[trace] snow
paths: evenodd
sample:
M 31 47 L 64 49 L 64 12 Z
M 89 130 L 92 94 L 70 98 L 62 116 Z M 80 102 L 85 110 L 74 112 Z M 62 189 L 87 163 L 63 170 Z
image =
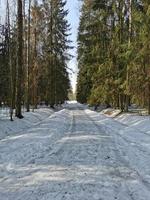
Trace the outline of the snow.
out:
M 33 112 L 27 113 L 29 112 L 23 113 L 24 117 L 22 120 L 20 120 L 16 118 L 14 118 L 14 122 L 11 122 L 9 119 L 9 110 L 7 108 L 2 110 L 1 109 L 0 122 L 0 139 L 2 139 L 9 135 L 13 135 L 15 133 L 19 133 L 24 130 L 33 126 L 39 125 L 38 124 L 42 121 L 52 114 L 53 114 L 54 111 L 50 109 L 46 108 L 38 109 Z M 6 111 L 8 114 L 8 115 L 6 115 Z
M 145 128 L 144 121 L 147 127 L 149 118 L 127 115 L 120 115 L 115 118 L 108 117 L 101 113 L 94 112 L 75 102 L 70 104 L 66 104 L 62 110 L 52 114 L 48 112 L 45 117 L 45 110 L 37 111 L 42 121 L 35 121 L 31 124 L 32 113 L 27 114 L 31 117 L 27 124 L 30 122 L 30 126 L 24 126 L 24 130 L 17 128 L 18 133 L 13 132 L 11 135 L 0 140 L 0 200 L 131 200 L 150 200 L 150 138 L 149 127 Z M 18 123 L 21 128 L 23 123 L 19 120 Z M 144 125 L 139 126 L 139 123 Z
M 99 113 L 106 115 L 108 117 L 115 117 L 121 113 L 121 110 L 117 109 L 109 108 L 108 109 L 104 109 Z
M 125 113 L 127 114 L 122 114 L 116 118 L 116 120 L 131 127 L 138 129 L 147 133 L 150 133 L 150 116 L 140 116 L 137 114 L 129 114 Z

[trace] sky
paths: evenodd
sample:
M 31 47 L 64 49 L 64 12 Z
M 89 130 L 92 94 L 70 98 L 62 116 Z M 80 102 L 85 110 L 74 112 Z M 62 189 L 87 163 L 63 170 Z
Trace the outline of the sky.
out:
M 2 23 L 4 19 L 4 14 L 2 13 L 5 13 L 5 6 L 3 1 L 5 0 L 0 0 L 0 23 Z
M 80 5 L 79 0 L 67 0 L 67 9 L 69 9 L 69 11 L 68 20 L 71 26 L 71 34 L 70 38 L 72 41 L 72 43 L 74 47 L 74 49 L 70 50 L 71 54 L 75 57 L 68 63 L 69 68 L 71 68 L 74 72 L 75 73 L 71 73 L 70 77 L 73 90 L 75 93 L 76 85 L 76 81 L 78 69 L 77 66 L 77 59 L 76 61 L 77 55 L 77 36 L 79 23 L 80 11 Z

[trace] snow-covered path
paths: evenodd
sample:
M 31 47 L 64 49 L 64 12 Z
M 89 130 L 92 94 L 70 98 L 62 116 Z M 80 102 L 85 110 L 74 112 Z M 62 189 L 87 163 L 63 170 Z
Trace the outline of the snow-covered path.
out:
M 89 110 L 87 110 L 82 106 L 76 104 L 70 105 L 66 108 L 54 114 L 45 120 L 38 126 L 30 128 L 16 136 L 10 136 L 0 141 L 0 200 L 131 200 L 150 200 L 150 166 L 150 149 L 141 145 L 145 144 L 150 145 L 150 136 L 147 136 L 145 143 L 137 144 L 135 139 L 135 143 L 125 136 L 123 137 L 119 130 L 124 131 L 126 127 L 120 123 Z

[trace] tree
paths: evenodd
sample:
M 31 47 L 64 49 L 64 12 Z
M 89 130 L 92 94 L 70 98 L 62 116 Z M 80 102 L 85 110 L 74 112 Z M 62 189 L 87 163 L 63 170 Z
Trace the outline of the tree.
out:
M 23 20 L 22 5 L 22 0 L 18 0 L 17 3 L 18 3 L 17 6 L 18 6 L 17 23 L 18 27 L 17 28 L 17 46 L 18 44 L 17 53 L 17 82 L 16 87 L 17 85 L 16 92 L 16 116 L 21 119 L 22 118 L 23 118 L 21 109 L 22 103 L 22 96 L 23 96 L 22 92 L 22 88 L 23 82 L 22 84 L 23 76 L 23 59 L 22 61 L 23 55 Z
M 149 86 L 149 64 L 148 60 L 149 54 L 149 6 L 148 1 L 120 0 L 111 1 L 99 0 L 84 0 L 81 14 L 78 38 L 78 57 L 79 69 L 77 93 L 77 100 L 83 103 L 98 104 L 103 103 L 107 105 L 120 108 L 123 111 L 128 111 L 128 107 L 130 102 L 147 107 L 150 109 Z
M 12 14 L 9 9 L 9 0 L 7 0 L 7 11 L 6 20 L 2 34 L 2 41 L 0 41 L 0 70 L 0 90 L 1 94 L 0 99 L 0 104 L 5 101 L 5 105 L 9 106 L 11 110 L 16 109 L 16 116 L 19 118 L 23 118 L 21 109 L 26 103 L 26 110 L 29 111 L 31 106 L 36 109 L 38 105 L 41 101 L 45 101 L 49 105 L 53 107 L 59 103 L 62 103 L 68 99 L 68 93 L 70 90 L 70 84 L 67 67 L 67 63 L 71 57 L 68 53 L 68 51 L 71 47 L 68 39 L 70 27 L 66 18 L 68 14 L 68 10 L 65 9 L 66 5 L 66 0 L 47 0 L 43 1 L 31 0 L 18 0 L 17 3 L 13 0 L 15 12 L 17 4 L 17 13 Z M 11 111 L 11 120 L 13 114 Z M 17 41 L 17 46 L 15 45 Z
M 29 0 L 28 7 L 28 24 L 27 37 L 28 35 L 27 40 L 27 64 L 26 68 L 27 66 L 26 73 L 26 107 L 28 113 L 30 110 L 30 75 L 31 59 L 31 54 L 30 56 L 31 50 L 31 45 L 30 47 L 31 39 L 31 0 Z
M 69 11 L 65 10 L 66 1 L 60 0 L 51 0 L 49 4 L 46 0 L 44 5 L 45 13 L 45 17 L 47 21 L 47 27 L 45 27 L 46 35 L 45 39 L 44 40 L 44 55 L 47 67 L 47 82 L 46 97 L 47 101 L 53 108 L 54 104 L 58 104 L 61 100 L 63 102 L 67 97 L 67 92 L 70 87 L 70 86 L 67 69 L 67 62 L 70 58 L 70 55 L 67 54 L 68 49 L 71 48 L 69 44 L 71 42 L 66 38 L 70 35 L 68 33 L 69 29 L 69 25 L 67 20 L 66 19 L 67 14 L 68 16 L 68 12 Z

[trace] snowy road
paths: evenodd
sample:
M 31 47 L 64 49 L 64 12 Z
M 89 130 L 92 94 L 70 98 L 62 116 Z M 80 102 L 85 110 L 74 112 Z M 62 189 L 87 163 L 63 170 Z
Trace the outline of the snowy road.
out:
M 0 141 L 0 200 L 150 200 L 150 194 L 150 136 L 146 136 L 144 141 L 144 134 L 142 143 L 130 139 L 123 134 L 127 127 L 120 123 L 92 111 L 86 109 L 82 106 L 73 103 L 66 108 L 54 114 L 45 120 L 40 124 L 24 131 L 18 135 L 8 137 Z

